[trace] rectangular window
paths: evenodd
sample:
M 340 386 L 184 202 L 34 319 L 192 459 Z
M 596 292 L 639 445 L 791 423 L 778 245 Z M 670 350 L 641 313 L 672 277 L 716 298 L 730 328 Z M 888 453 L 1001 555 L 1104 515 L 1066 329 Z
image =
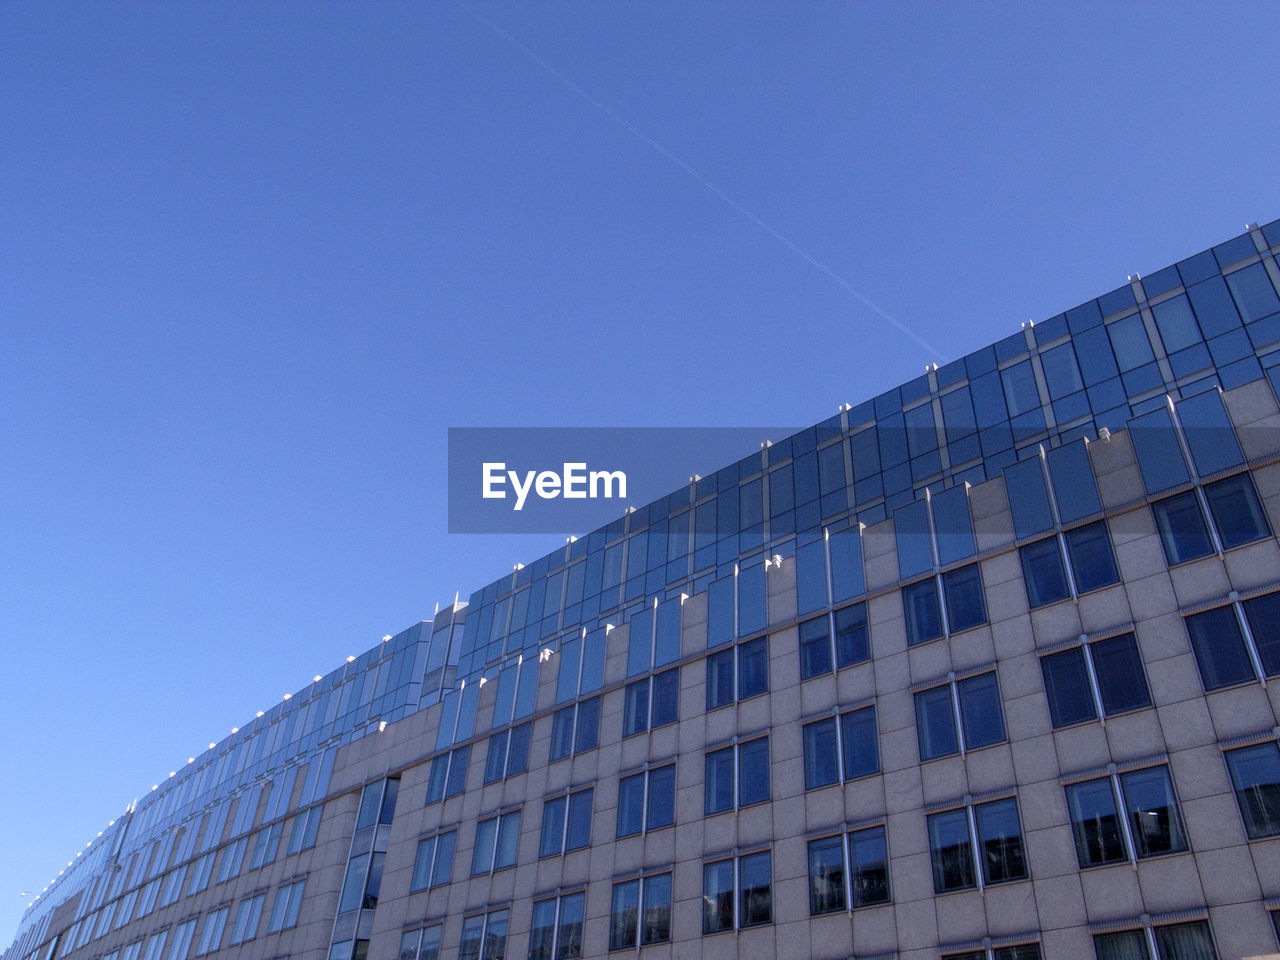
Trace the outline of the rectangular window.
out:
M 216 951 L 220 947 L 230 907 L 224 907 L 209 913 L 206 917 L 196 949 L 195 956 L 201 956 Z
M 168 955 L 168 960 L 186 960 L 192 942 L 197 921 L 193 919 L 184 922 L 175 927 L 171 949 Z
M 1094 948 L 1097 960 L 1218 960 L 1207 920 L 1185 922 L 1093 935 Z
M 853 780 L 879 771 L 878 741 L 874 705 L 809 723 L 802 728 L 806 789 L 812 789 L 845 780 Z
M 853 830 L 845 834 L 811 841 L 808 846 L 810 893 L 810 911 L 812 916 L 845 910 L 850 903 L 854 909 L 890 901 L 887 862 L 887 851 L 884 826 Z
M 322 812 L 322 805 L 317 805 L 299 813 L 293 818 L 290 830 L 290 840 L 287 848 L 286 855 L 292 855 L 315 845 Z
M 954 953 L 949 952 L 941 954 L 941 960 L 1042 960 L 1042 956 L 1039 943 L 1033 942 L 1014 945 L 970 950 Z
M 927 818 L 935 893 L 986 886 L 1025 878 L 1027 874 L 1016 802 L 1012 797 L 932 814 Z
M 278 822 L 268 827 L 265 827 L 258 831 L 255 837 L 249 865 L 250 869 L 257 869 L 274 861 L 278 852 L 283 826 L 283 822 Z
M 627 686 L 624 693 L 623 738 L 628 737 L 675 722 L 678 718 L 679 667 L 656 675 L 635 681 Z
M 282 886 L 277 889 L 268 926 L 268 932 L 274 932 L 291 928 L 297 925 L 300 907 L 304 890 L 305 880 L 299 880 Z
M 589 846 L 592 814 L 593 788 L 588 788 L 544 801 L 539 858 L 559 855 Z
M 1134 634 L 1126 633 L 1068 649 L 1041 658 L 1041 665 L 1053 726 L 1058 728 L 1151 706 L 1151 702 L 1142 662 Z
M 190 880 L 187 890 L 187 896 L 207 889 L 211 878 L 216 857 L 216 850 L 203 855 L 192 864 L 190 872 Z
M 428 804 L 465 792 L 467 769 L 470 757 L 470 744 L 456 748 L 448 753 L 438 755 L 433 759 L 429 774 L 426 798 Z
M 471 872 L 474 876 L 513 866 L 516 862 L 521 814 L 519 809 L 477 822 Z
M 239 875 L 242 865 L 248 839 L 243 837 L 224 848 L 219 868 L 217 882 L 221 883 Z
M 707 753 L 705 759 L 704 814 L 709 815 L 766 801 L 770 798 L 769 779 L 769 749 L 767 736 L 737 744 Z
M 957 753 L 962 753 L 1006 740 L 997 674 L 993 671 L 963 679 L 916 693 L 915 697 L 918 743 L 922 761 Z
M 1239 611 L 1235 603 L 1185 617 L 1185 622 L 1205 692 L 1260 679 L 1254 663 L 1258 652 L 1252 647 L 1251 636 L 1242 631 Z
M 456 844 L 456 830 L 419 840 L 416 851 L 410 890 L 417 891 L 449 883 L 451 879 L 453 857 Z
M 1058 538 L 1054 536 L 1022 547 L 1019 551 L 1029 607 L 1034 608 L 1065 599 L 1071 595 Z
M 161 900 L 160 906 L 167 906 L 177 901 L 181 895 L 182 888 L 188 869 L 187 865 L 183 864 L 177 867 L 168 874 Z
M 556 761 L 597 747 L 600 715 L 600 697 L 595 697 L 561 708 L 553 716 L 549 761 Z
M 618 796 L 616 836 L 620 838 L 672 825 L 674 821 L 675 791 L 675 765 L 673 763 L 640 772 L 620 779 Z
M 670 872 L 614 883 L 613 888 L 610 921 L 609 950 L 627 949 L 670 941 L 671 932 L 672 885 Z
M 458 960 L 503 960 L 508 929 L 509 912 L 506 908 L 464 918 L 458 952 Z
M 167 931 L 163 930 L 151 935 L 147 943 L 146 949 L 143 955 L 143 960 L 162 960 L 164 953 L 164 947 L 167 941 Z
M 982 582 L 978 564 L 973 563 L 901 588 L 908 645 L 912 646 L 965 630 L 987 622 Z
M 239 905 L 230 940 L 230 945 L 234 945 L 249 941 L 256 937 L 265 898 L 265 894 L 259 894 L 243 900 Z
M 422 929 L 408 931 L 402 934 L 400 948 L 396 960 L 438 960 L 439 956 L 443 925 L 437 924 Z
M 1093 523 L 1066 531 L 1063 535 L 1077 594 L 1084 594 L 1118 582 L 1119 576 L 1106 521 L 1100 520 Z
M 1172 566 L 1208 555 L 1213 552 L 1213 544 L 1195 491 L 1187 491 L 1153 503 L 1151 507 L 1168 565 Z
M 1205 485 L 1204 492 L 1213 521 L 1223 548 L 1228 549 L 1269 536 L 1271 532 L 1249 473 L 1243 473 Z
M 707 656 L 706 662 L 706 709 L 709 710 L 764 693 L 768 691 L 768 637 L 759 637 Z
M 1258 839 L 1280 834 L 1280 750 L 1274 740 L 1264 743 L 1226 752 L 1225 757 L 1247 834 L 1250 839 Z
M 1082 868 L 1116 862 L 1130 861 L 1188 849 L 1186 838 L 1167 766 L 1155 766 L 1072 784 L 1066 787 L 1068 809 L 1072 824 L 1079 864 Z
M 575 960 L 582 957 L 582 939 L 585 903 L 585 892 L 576 892 L 533 903 L 528 960 Z
M 772 922 L 771 881 L 771 859 L 769 850 L 704 864 L 703 915 L 703 935 Z
M 489 737 L 484 780 L 486 784 L 496 782 L 526 770 L 528 763 L 528 752 L 531 736 L 531 723 L 525 723 L 496 733 Z

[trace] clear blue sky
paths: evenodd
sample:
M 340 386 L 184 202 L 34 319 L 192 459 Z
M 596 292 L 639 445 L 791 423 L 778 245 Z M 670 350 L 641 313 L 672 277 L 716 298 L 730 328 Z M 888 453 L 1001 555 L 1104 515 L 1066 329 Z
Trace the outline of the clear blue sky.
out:
M 132 799 L 181 762 L 312 677 L 563 540 L 446 535 L 445 440 L 448 425 L 722 425 L 812 422 L 921 372 L 931 355 L 589 98 L 651 138 L 950 357 L 958 355 L 1280 213 L 1275 52 L 1280 4 L 897 4 L 475 2 L 473 8 L 578 86 L 580 93 L 458 5 L 441 3 L 0 4 L 0 639 L 6 675 L 0 713 L 0 940 L 7 944 L 25 900 Z

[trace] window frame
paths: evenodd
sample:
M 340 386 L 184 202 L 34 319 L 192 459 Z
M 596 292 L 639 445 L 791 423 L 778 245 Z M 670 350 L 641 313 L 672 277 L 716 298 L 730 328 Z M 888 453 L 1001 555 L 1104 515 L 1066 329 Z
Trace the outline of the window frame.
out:
M 268 933 L 273 933 L 293 928 L 297 926 L 306 880 L 305 876 L 283 884 L 277 887 L 268 924 Z
M 471 744 L 467 743 L 440 753 L 433 757 L 428 777 L 427 792 L 424 806 L 440 802 L 466 792 L 466 784 L 470 762 Z
M 919 758 L 921 763 L 950 756 L 965 756 L 973 751 L 1008 742 L 1008 732 L 1004 714 L 1003 694 L 999 682 L 998 669 L 994 666 L 988 669 L 962 675 L 950 674 L 944 682 L 913 689 Z M 989 676 L 995 677 L 996 701 L 999 710 L 1001 733 L 999 738 L 975 745 L 969 744 L 966 735 L 967 715 L 962 687 L 975 681 Z M 921 736 L 920 696 L 931 693 L 946 687 L 949 691 L 951 709 L 949 715 L 957 749 L 925 756 L 924 742 Z
M 582 788 L 572 789 L 544 798 L 543 803 L 543 813 L 539 836 L 538 860 L 564 855 L 577 850 L 590 848 L 591 844 L 591 835 L 594 816 L 594 785 Z M 584 796 L 586 807 L 586 838 L 581 842 L 574 842 L 573 846 L 569 845 L 572 832 L 573 815 L 576 808 L 574 803 L 583 803 Z M 560 838 L 554 849 L 547 848 L 548 827 L 548 816 L 558 803 L 561 809 L 559 816 L 560 826 Z
M 1260 831 L 1253 828 L 1254 818 L 1246 813 L 1245 806 L 1242 802 L 1242 793 L 1259 790 L 1259 784 L 1253 783 L 1242 786 L 1242 778 L 1239 773 L 1236 761 L 1244 759 L 1244 753 L 1252 753 L 1269 748 L 1276 768 L 1280 773 L 1280 743 L 1273 739 L 1264 739 L 1258 742 L 1223 750 L 1223 756 L 1247 840 L 1262 840 L 1280 836 L 1280 802 L 1272 801 L 1276 808 L 1274 816 L 1267 816 L 1267 826 Z M 1264 813 L 1268 803 L 1260 794 L 1257 805 Z M 1280 800 L 1280 789 L 1277 789 L 1277 800 Z M 1276 782 L 1280 785 L 1280 775 Z
M 441 831 L 419 838 L 415 850 L 413 866 L 410 876 L 410 893 L 422 892 L 440 886 L 447 886 L 451 881 L 454 860 L 457 848 L 457 828 Z M 437 879 L 437 875 L 441 870 L 443 862 L 440 857 L 440 844 L 446 838 L 450 838 L 446 870 L 448 875 L 443 879 Z M 419 874 L 425 846 L 430 843 L 430 855 L 424 869 L 426 880 L 425 885 L 419 885 Z
M 632 681 L 624 687 L 623 729 L 622 736 L 623 740 L 678 722 L 679 718 L 680 666 L 675 666 Z M 670 717 L 664 712 L 662 716 L 655 719 L 660 680 L 663 684 L 674 683 L 674 701 Z M 642 689 L 644 693 L 643 723 L 628 720 L 641 711 L 633 710 L 632 701 Z
M 469 877 L 486 876 L 517 865 L 519 857 L 519 840 L 522 809 L 517 806 L 477 820 L 473 837 L 472 859 Z M 498 857 L 504 830 L 514 821 L 515 840 L 511 862 L 498 863 Z M 477 869 L 482 848 L 480 844 L 480 832 L 482 827 L 493 822 L 493 836 L 486 856 L 487 866 Z
M 861 600 L 803 619 L 797 625 L 801 677 L 802 681 L 839 672 L 847 667 L 870 661 L 870 629 L 866 600 Z M 840 641 L 841 631 L 837 622 L 841 615 L 857 610 L 861 612 L 861 625 L 862 639 L 857 648 L 858 655 L 846 659 L 842 656 L 843 646 Z M 809 670 L 806 649 L 815 649 L 820 645 L 825 648 L 826 666 Z M 806 640 L 804 636 L 806 626 L 820 622 L 826 624 L 822 637 L 814 636 Z
M 532 738 L 532 721 L 524 721 L 493 734 L 488 739 L 488 744 L 483 781 L 483 786 L 499 782 L 528 770 L 529 751 Z M 512 759 L 518 755 L 520 759 L 513 766 Z M 513 751 L 512 747 L 518 745 L 518 751 Z M 494 762 L 498 756 L 502 757 L 499 762 Z
M 538 898 L 533 901 L 529 939 L 528 960 L 579 960 L 583 956 L 586 915 L 586 888 L 559 893 L 550 897 Z M 571 901 L 576 898 L 579 903 L 580 916 L 577 921 L 577 937 L 576 950 L 571 946 L 567 951 L 561 941 L 566 926 L 564 916 L 565 901 Z M 545 904 L 552 904 L 551 940 L 549 944 L 536 944 L 535 937 L 537 912 Z
M 930 574 L 901 585 L 899 589 L 902 604 L 908 648 L 942 639 L 948 639 L 957 634 L 989 624 L 990 616 L 986 601 L 984 580 L 979 560 L 970 559 L 966 562 L 953 565 L 944 570 L 936 569 Z M 959 627 L 952 627 L 949 596 L 952 583 L 958 579 L 957 575 L 972 571 L 976 575 L 977 597 L 981 605 L 983 614 L 982 619 Z M 929 594 L 937 611 L 939 631 L 935 634 L 917 635 L 913 626 L 916 621 L 908 599 L 918 595 L 924 597 L 927 593 L 921 589 L 930 584 Z
M 837 710 L 828 715 L 814 718 L 801 725 L 802 752 L 804 769 L 804 782 L 806 791 L 849 782 L 879 774 L 882 770 L 878 723 L 874 701 L 841 711 Z M 870 715 L 873 733 L 874 767 L 852 776 L 847 764 L 849 747 L 847 743 L 846 723 L 861 715 Z M 820 726 L 830 725 L 834 746 L 835 779 L 819 783 L 811 783 L 811 773 L 816 772 L 816 758 L 811 770 L 810 740 L 807 732 Z
M 601 714 L 601 695 L 598 694 L 560 707 L 552 714 L 551 738 L 548 749 L 548 763 L 557 762 L 599 748 L 599 729 Z M 561 729 L 565 724 L 562 717 L 570 717 L 567 734 Z M 594 717 L 588 725 L 585 720 L 593 713 Z M 559 745 L 559 740 L 565 740 L 564 746 Z
M 769 802 L 772 798 L 771 778 L 769 774 L 770 765 L 767 758 L 770 750 L 769 735 L 749 735 L 704 753 L 704 818 L 727 812 L 735 812 L 748 807 Z M 744 777 L 747 773 L 747 764 L 742 763 L 740 753 L 745 748 L 756 747 L 763 742 L 766 755 L 764 779 L 764 796 L 743 802 L 744 786 Z M 725 754 L 730 754 L 732 771 L 731 777 L 732 789 L 731 803 L 727 806 L 717 806 L 712 810 L 711 783 L 709 772 L 713 757 L 719 757 Z
M 771 685 L 769 650 L 769 634 L 761 634 L 720 648 L 708 653 L 706 657 L 706 675 L 704 709 L 708 712 L 769 693 Z M 754 656 L 756 646 L 763 647 L 764 677 L 764 687 L 743 693 L 744 660 Z M 713 686 L 718 693 L 719 683 L 713 679 L 712 667 L 724 660 L 731 661 L 730 691 L 728 697 L 712 699 Z
M 1038 655 L 1043 683 L 1054 730 L 1065 729 L 1082 723 L 1101 722 L 1104 726 L 1108 719 L 1153 707 L 1149 684 L 1145 672 L 1145 662 L 1134 630 L 1090 638 L 1080 642 L 1045 651 Z M 1140 674 L 1135 678 L 1125 678 L 1125 682 L 1132 685 L 1139 681 L 1145 697 L 1145 703 L 1108 711 L 1103 693 L 1104 681 L 1094 651 L 1095 646 L 1126 640 L 1130 643 Z M 1055 699 L 1050 693 L 1049 662 L 1073 654 L 1079 656 L 1090 694 L 1091 716 L 1059 722 Z M 1115 681 L 1107 680 L 1108 685 Z
M 893 894 L 887 836 L 887 827 L 883 821 L 854 827 L 845 827 L 840 833 L 808 839 L 806 846 L 806 864 L 809 887 L 810 918 L 844 912 L 849 913 L 859 910 L 893 903 Z M 815 886 L 813 852 L 815 844 L 828 843 L 838 839 L 841 859 L 840 905 L 823 910 L 815 910 Z M 855 879 L 856 858 L 854 851 L 858 839 L 878 834 L 882 852 L 884 898 L 868 899 L 860 894 Z
M 1031 875 L 1021 814 L 1015 791 L 933 810 L 926 814 L 926 833 L 928 838 L 934 896 L 969 890 L 984 891 L 987 887 L 1030 880 Z M 985 854 L 986 839 L 983 835 L 980 811 L 1006 805 L 1011 807 L 1018 829 L 1017 837 L 1018 855 L 1021 862 L 1021 873 L 993 879 L 990 873 L 990 860 Z M 934 846 L 933 825 L 940 817 L 961 813 L 965 828 L 970 882 L 939 889 L 941 851 Z
M 771 847 L 752 850 L 703 862 L 703 912 L 702 935 L 707 936 L 727 932 L 733 932 L 774 923 L 774 915 L 772 889 L 774 883 L 773 878 Z M 764 857 L 769 869 L 768 902 L 767 906 L 769 914 L 767 919 L 744 922 L 743 914 L 747 912 L 745 903 L 748 893 L 743 884 L 743 861 L 755 861 Z M 732 880 L 730 889 L 732 908 L 730 925 L 711 928 L 711 914 L 708 908 L 709 895 L 707 894 L 709 871 L 728 863 L 732 864 Z
M 615 839 L 633 836 L 643 836 L 652 830 L 663 829 L 675 825 L 676 763 L 673 759 L 651 765 L 618 778 L 617 822 L 615 832 Z M 653 805 L 652 780 L 655 774 L 666 774 L 669 770 L 671 781 L 671 820 L 667 823 L 654 824 L 650 822 Z M 632 782 L 638 778 L 643 778 L 643 785 L 640 797 L 640 829 L 623 832 L 624 807 L 622 800 L 623 783 Z
M 1137 866 L 1138 861 L 1189 853 L 1190 847 L 1185 818 L 1181 811 L 1181 804 L 1171 770 L 1166 762 L 1119 767 L 1101 775 L 1081 778 L 1072 777 L 1063 783 L 1066 799 L 1068 822 L 1071 829 L 1079 870 L 1098 868 L 1126 863 Z M 1139 855 L 1137 841 L 1133 835 L 1129 798 L 1125 791 L 1124 777 L 1131 774 L 1163 769 L 1175 816 L 1176 832 L 1181 837 L 1181 847 Z M 1082 841 L 1084 834 L 1073 814 L 1072 789 L 1104 783 L 1108 785 L 1108 795 L 1117 824 L 1122 856 L 1086 863 L 1082 860 Z

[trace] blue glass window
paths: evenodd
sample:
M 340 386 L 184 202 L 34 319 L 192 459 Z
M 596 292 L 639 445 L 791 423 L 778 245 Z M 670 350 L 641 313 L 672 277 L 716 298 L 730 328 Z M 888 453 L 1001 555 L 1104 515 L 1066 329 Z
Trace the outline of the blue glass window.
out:
M 1239 625 L 1233 606 L 1229 605 L 1189 616 L 1185 620 L 1204 689 L 1209 691 L 1257 679 Z
M 1007 466 L 1004 470 L 1005 485 L 1013 518 L 1015 535 L 1019 539 L 1037 534 L 1052 528 L 1054 524 L 1052 508 L 1045 483 L 1042 462 L 1038 455 Z
M 981 579 L 978 564 L 974 563 L 942 574 L 943 588 L 946 600 L 947 620 L 950 633 L 959 632 L 984 623 L 987 619 Z
M 1226 752 L 1225 757 L 1247 834 L 1251 840 L 1280 835 L 1280 754 L 1276 742 L 1272 741 Z
M 1083 594 L 1118 582 L 1119 578 L 1106 521 L 1101 520 L 1066 532 L 1064 538 L 1078 594 Z
M 1046 454 L 1052 488 L 1062 523 L 1070 523 L 1101 511 L 1101 504 L 1089 458 L 1087 447 L 1084 441 L 1077 441 L 1054 448 Z
M 1050 537 L 1023 547 L 1019 550 L 1029 607 L 1033 608 L 1062 600 L 1071 595 L 1057 538 Z
M 908 646 L 925 642 L 941 637 L 943 632 L 940 607 L 936 582 L 934 578 L 930 578 L 902 588 L 902 594 Z
M 1039 410 L 1041 405 L 1032 365 L 1029 360 L 1004 369 L 1001 373 L 1010 417 L 1016 417 L 1034 410 Z
M 1129 432 L 1147 492 L 1153 494 L 1188 481 L 1190 477 L 1172 421 L 1169 410 L 1163 407 L 1129 421 Z
M 962 483 L 932 495 L 931 506 L 934 523 L 934 531 L 941 566 L 946 566 L 963 558 L 975 555 L 976 547 L 969 507 L 967 485 Z
M 894 520 L 900 578 L 905 579 L 933 568 L 934 563 L 929 525 L 928 504 L 923 498 L 894 511 Z
M 1198 473 L 1203 477 L 1243 463 L 1244 459 L 1219 391 L 1211 390 L 1178 403 L 1177 412 Z
M 1251 479 L 1247 472 L 1208 485 L 1203 489 L 1224 550 L 1271 535 L 1270 529 Z
M 1066 343 L 1040 354 L 1040 359 L 1046 382 L 1051 398 L 1060 399 L 1083 389 L 1084 385 L 1077 364 L 1073 344 Z
M 861 595 L 865 590 L 862 563 L 861 531 L 857 525 L 830 535 L 828 546 L 830 557 L 831 573 L 834 603 Z
M 1263 265 L 1257 263 L 1229 275 L 1226 280 L 1240 313 L 1247 322 L 1260 319 L 1280 310 L 1280 301 Z
M 824 608 L 828 605 L 826 570 L 826 549 L 824 541 L 818 540 L 798 548 L 796 554 L 797 598 L 798 613 L 802 615 Z
M 1241 325 L 1239 316 L 1224 280 L 1220 276 L 1216 276 L 1188 288 L 1187 293 L 1204 335 L 1208 339 L 1237 328 Z
M 1140 314 L 1135 314 L 1108 326 L 1108 331 L 1120 370 L 1125 371 L 1137 368 L 1155 360 Z
M 1201 342 L 1201 334 L 1190 305 L 1185 295 L 1179 295 L 1152 307 L 1154 318 L 1166 351 L 1170 354 Z
M 1194 491 L 1189 491 L 1152 503 L 1152 509 L 1168 565 L 1172 566 L 1207 555 L 1214 550 L 1200 505 Z

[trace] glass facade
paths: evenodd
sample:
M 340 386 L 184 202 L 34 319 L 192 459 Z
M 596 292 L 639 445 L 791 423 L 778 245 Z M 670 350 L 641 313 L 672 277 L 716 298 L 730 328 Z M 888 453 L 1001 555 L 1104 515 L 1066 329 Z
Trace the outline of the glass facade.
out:
M 885 909 L 928 895 L 963 897 L 1035 877 L 1038 863 L 1016 799 L 1018 769 L 917 808 L 932 890 L 901 890 L 893 875 L 893 818 L 861 805 L 891 776 L 920 764 L 948 784 L 1023 756 L 1036 709 L 1049 754 L 1069 756 L 1061 738 L 1103 736 L 1102 769 L 1059 771 L 1065 842 L 1081 869 L 1178 857 L 1193 849 L 1196 831 L 1178 799 L 1180 768 L 1166 757 L 1126 753 L 1125 738 L 1171 702 L 1208 702 L 1221 729 L 1221 787 L 1239 809 L 1242 844 L 1280 833 L 1273 795 L 1280 772 L 1274 741 L 1228 724 L 1246 695 L 1264 701 L 1280 668 L 1280 565 L 1253 578 L 1231 568 L 1216 592 L 1166 609 L 1159 643 L 1180 644 L 1198 687 L 1170 695 L 1169 665 L 1154 657 L 1139 598 L 1186 589 L 1199 563 L 1274 543 L 1273 481 L 1263 475 L 1280 446 L 1228 408 L 1223 391 L 1280 385 L 1280 224 L 1269 224 L 1014 334 L 748 455 L 505 575 L 285 698 L 164 780 L 111 823 L 34 903 L 4 960 L 80 957 L 202 955 L 299 929 L 304 898 L 331 896 L 328 957 L 357 960 L 368 954 L 379 901 L 391 895 L 417 897 L 412 929 L 396 930 L 401 957 L 503 957 L 509 938 L 536 956 L 585 956 L 678 939 L 681 902 L 700 902 L 702 936 L 795 920 L 783 883 L 806 875 L 801 917 Z M 816 810 L 845 798 L 847 806 L 797 841 L 797 861 L 785 860 L 783 828 L 694 850 L 696 869 L 648 860 L 610 866 L 600 894 L 567 877 L 527 897 L 472 904 L 445 920 L 439 892 L 464 881 L 498 890 L 509 867 L 584 861 L 603 845 L 675 844 L 687 819 L 746 824 L 796 796 Z M 1195 955 L 1214 950 L 1211 922 L 1194 917 L 1091 932 L 1084 948 L 1100 955 Z M 398 800 L 400 766 L 333 793 L 334 773 L 373 736 L 427 711 L 431 724 L 393 763 L 423 768 L 410 805 Z M 341 888 L 326 892 L 289 869 L 342 846 Z M 941 948 L 946 956 L 1023 956 L 1042 949 L 1037 938 Z M 1124 434 L 1133 494 L 1118 500 L 1104 445 Z M 1010 673 L 1005 637 L 1018 616 L 1030 668 Z M 1094 629 L 1081 611 L 1102 607 L 1127 590 L 1128 612 Z M 388 839 L 410 816 L 426 818 L 399 863 Z M 1003 493 L 999 530 L 973 492 L 992 481 Z M 1137 587 L 1131 543 L 1149 529 L 1152 540 Z M 223 891 L 222 901 L 189 921 L 180 910 Z M 883 676 L 910 676 L 886 704 Z M 597 781 L 602 757 L 619 752 L 625 760 Z M 592 941 L 592 917 L 607 917 L 608 935 Z M 1040 635 L 1069 621 L 1071 632 L 1043 643 Z

